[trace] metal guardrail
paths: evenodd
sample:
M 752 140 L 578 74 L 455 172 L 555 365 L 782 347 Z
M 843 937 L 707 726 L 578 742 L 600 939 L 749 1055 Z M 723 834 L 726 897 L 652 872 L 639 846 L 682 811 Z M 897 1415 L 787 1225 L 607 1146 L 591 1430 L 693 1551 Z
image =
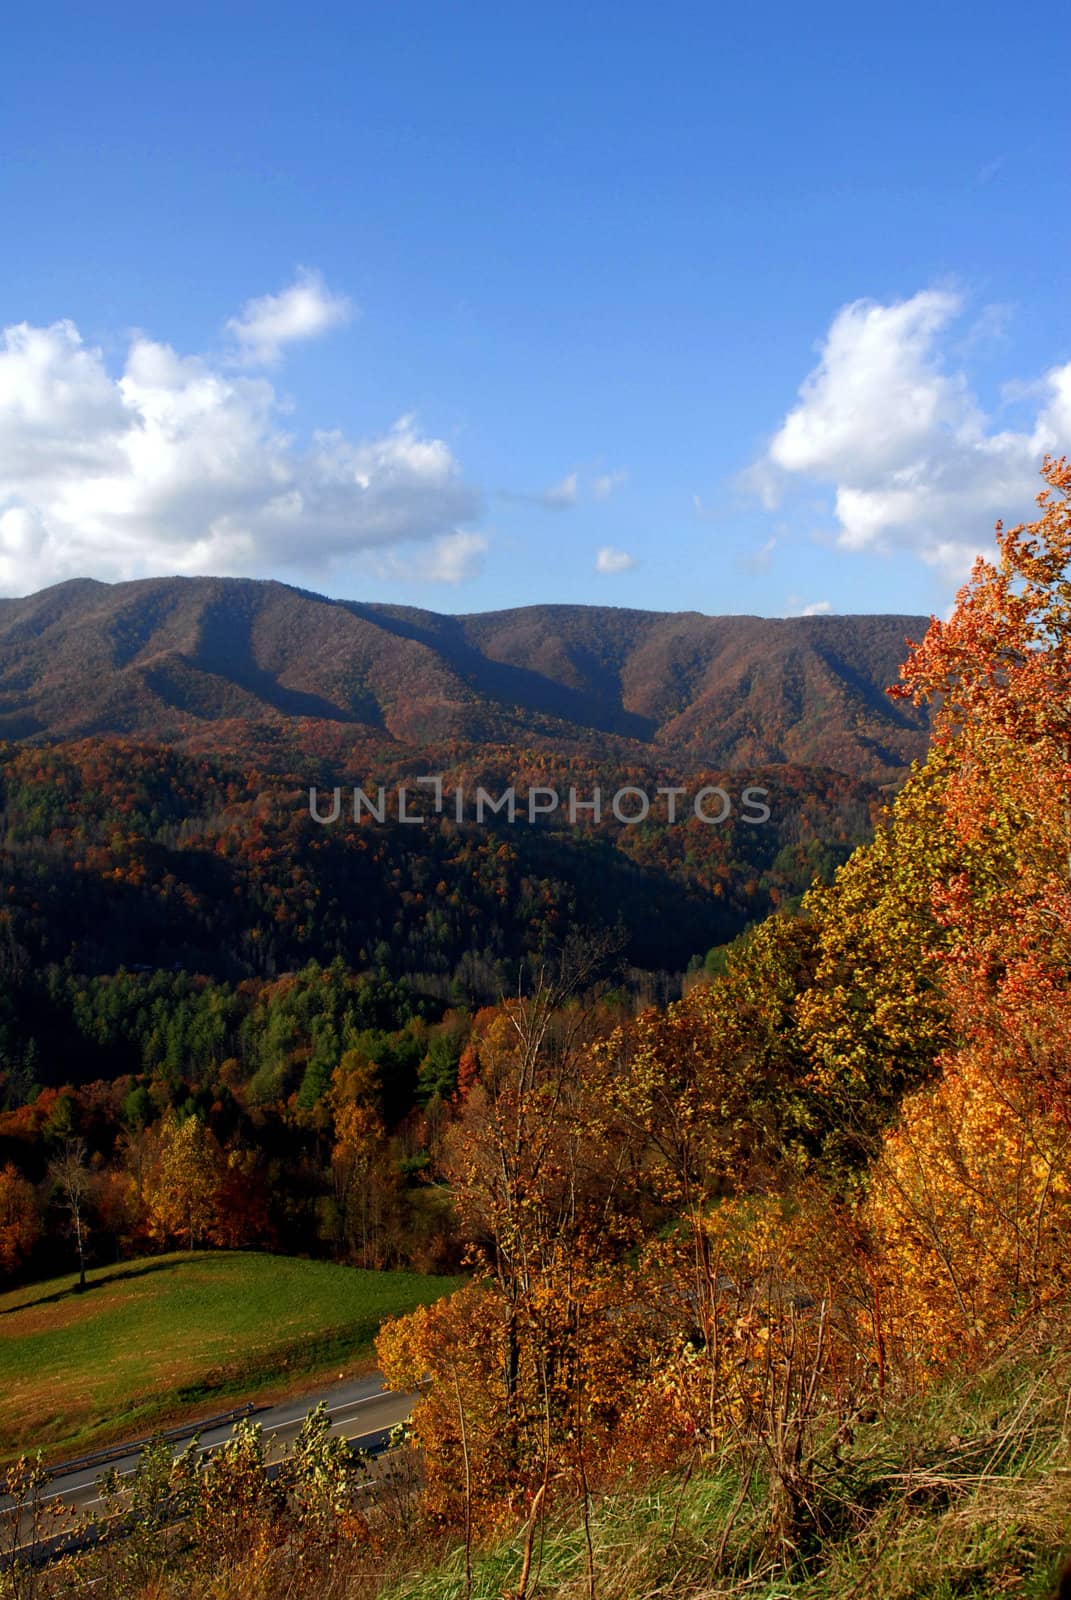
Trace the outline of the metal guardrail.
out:
M 265 1408 L 248 1401 L 244 1406 L 168 1430 L 155 1432 L 137 1440 L 124 1442 L 89 1454 L 48 1465 L 47 1470 L 51 1478 L 61 1477 L 70 1473 L 106 1465 L 131 1455 L 139 1454 L 151 1444 L 161 1440 L 170 1443 L 192 1438 L 207 1430 L 231 1425 Z

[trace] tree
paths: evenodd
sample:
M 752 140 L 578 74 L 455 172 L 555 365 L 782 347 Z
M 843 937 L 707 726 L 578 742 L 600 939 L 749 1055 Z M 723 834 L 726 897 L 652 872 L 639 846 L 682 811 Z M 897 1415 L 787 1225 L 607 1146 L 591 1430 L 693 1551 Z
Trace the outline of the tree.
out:
M 1058 1034 L 1071 1023 L 1071 544 L 1071 463 L 1046 459 L 1039 520 L 1005 531 L 998 523 L 998 560 L 978 560 L 949 620 L 934 622 L 905 665 L 899 693 L 938 703 L 933 740 L 951 775 L 943 797 L 946 822 L 970 855 L 936 890 L 939 920 L 956 929 L 959 954 L 957 976 L 972 983 L 977 1005 L 1013 1021 L 1020 1040 L 1018 1071 L 1034 1073 L 1047 1099 L 1071 1124 L 1071 1090 Z
M 363 1267 L 378 1265 L 379 1243 L 384 1223 L 384 1204 L 393 1185 L 394 1172 L 387 1147 L 386 1132 L 378 1116 L 368 1105 L 353 1101 L 345 1101 L 337 1107 L 334 1117 L 335 1139 L 330 1160 L 335 1198 L 348 1245 Z
M 1071 1033 L 1071 517 L 1071 465 L 1046 459 L 1039 520 L 1006 531 L 998 524 L 996 562 L 979 558 L 947 621 L 934 621 L 905 664 L 897 693 L 936 704 L 931 759 L 945 774 L 940 792 L 941 826 L 959 851 L 955 868 L 933 882 L 934 919 L 947 936 L 937 959 L 951 1026 L 937 1081 L 907 1100 L 874 1171 L 867 1214 L 883 1250 L 889 1283 L 901 1293 L 904 1341 L 924 1373 L 1002 1339 L 1021 1312 L 1035 1313 L 1067 1287 L 1066 1255 L 1071 1223 L 1071 1084 L 1067 1071 L 1067 1040 Z
M 58 1190 L 61 1203 L 67 1211 L 70 1221 L 70 1229 L 75 1241 L 79 1270 L 78 1292 L 86 1289 L 86 1255 L 87 1237 L 86 1212 L 91 1180 L 87 1166 L 85 1140 L 80 1138 L 65 1138 L 62 1153 L 50 1163 L 49 1174 Z
M 953 1012 L 963 1042 L 943 1057 L 941 1076 L 905 1101 L 897 1125 L 888 1133 L 871 1177 L 864 1220 L 877 1241 L 896 1338 L 907 1364 L 921 1380 L 1001 1344 L 1023 1314 L 1033 1318 L 1066 1294 L 1071 1282 L 1067 1247 L 1071 1232 L 1071 1128 L 1036 1067 L 1038 1049 L 1054 1046 L 1065 1063 L 1071 1014 L 1065 1002 L 1051 1009 L 1046 993 L 1024 992 L 1018 1014 L 1009 1009 L 1006 995 L 993 998 L 968 967 L 951 985 Z
M 632 1370 L 622 1335 L 631 1324 L 615 1269 L 635 1231 L 620 1203 L 627 1160 L 607 1092 L 606 1063 L 591 1052 L 592 1013 L 574 1000 L 605 952 L 594 947 L 579 958 L 564 959 L 560 972 L 539 971 L 531 992 L 508 1001 L 480 1021 L 479 1077 L 464 1099 L 459 1118 L 444 1134 L 442 1160 L 478 1270 L 473 1285 L 449 1301 L 388 1326 L 377 1344 L 386 1373 L 399 1382 L 406 1373 L 431 1377 L 432 1389 L 415 1414 L 415 1431 L 444 1469 L 429 1487 L 444 1506 L 463 1498 L 467 1524 L 477 1501 L 487 1515 L 517 1506 L 544 1486 L 551 1468 L 585 1475 L 590 1457 L 623 1405 L 622 1371 Z
M 181 1117 L 172 1111 L 162 1122 L 156 1158 L 146 1184 L 145 1194 L 150 1214 L 150 1226 L 156 1237 L 185 1239 L 191 1251 L 206 1239 L 215 1217 L 215 1203 L 221 1177 L 221 1159 L 219 1147 L 210 1131 L 193 1115 Z
M 27 1262 L 41 1233 L 41 1220 L 33 1186 L 21 1176 L 13 1164 L 9 1162 L 0 1171 L 0 1270 L 7 1274 L 14 1274 Z
M 985 747 L 988 737 L 998 731 L 1018 745 L 1067 764 L 1071 725 L 1071 461 L 1046 457 L 1041 473 L 1047 486 L 1037 497 L 1043 514 L 1037 521 L 1007 530 L 997 523 L 998 561 L 979 557 L 949 619 L 933 619 L 923 642 L 914 645 L 893 693 L 921 703 L 938 699 L 940 707 L 933 735 L 936 746 L 956 750 L 964 767 L 968 756 Z
M 924 766 L 914 770 L 867 845 L 857 849 L 828 886 L 815 886 L 804 898 L 803 911 L 813 921 L 817 947 L 814 977 L 798 1000 L 799 1042 L 810 1061 L 814 1111 L 824 1127 L 819 1137 L 831 1165 L 857 1169 L 875 1155 L 883 1128 L 893 1119 L 901 1097 L 934 1073 L 935 1057 L 950 1040 L 948 1005 L 942 985 L 942 954 L 956 933 L 940 921 L 934 901 L 939 885 L 961 868 L 966 850 L 949 827 L 943 798 L 949 779 L 947 760 L 934 754 Z

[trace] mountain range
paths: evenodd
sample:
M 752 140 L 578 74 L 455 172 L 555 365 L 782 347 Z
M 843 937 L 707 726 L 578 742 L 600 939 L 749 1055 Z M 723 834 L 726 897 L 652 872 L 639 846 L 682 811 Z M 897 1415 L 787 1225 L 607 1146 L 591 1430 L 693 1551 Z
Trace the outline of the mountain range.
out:
M 112 584 L 86 579 L 71 580 L 24 598 L 0 600 L 0 740 L 68 739 L 117 734 L 193 746 L 217 724 L 237 730 L 293 721 L 330 730 L 336 740 L 371 738 L 401 747 L 510 744 L 598 748 L 620 759 L 667 760 L 679 767 L 732 769 L 772 763 L 829 767 L 874 782 L 896 781 L 927 746 L 927 713 L 886 695 L 912 638 L 922 637 L 928 618 L 902 615 L 817 616 L 783 619 L 571 605 L 537 605 L 472 615 L 449 615 L 403 606 L 329 598 L 273 581 L 167 577 Z

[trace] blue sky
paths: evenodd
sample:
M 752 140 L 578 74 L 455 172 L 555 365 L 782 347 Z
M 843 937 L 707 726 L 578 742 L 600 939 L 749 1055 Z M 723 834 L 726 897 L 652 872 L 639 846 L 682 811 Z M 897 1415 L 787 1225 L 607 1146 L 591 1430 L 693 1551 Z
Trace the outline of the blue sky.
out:
M 0 165 L 0 593 L 17 594 L 66 577 L 209 571 L 275 576 L 329 592 L 463 611 L 552 600 L 777 615 L 811 609 L 943 611 L 997 515 L 1028 516 L 1041 451 L 1071 449 L 1071 342 L 1067 314 L 1069 122 L 1063 68 L 1071 32 L 1060 8 L 932 8 L 648 5 L 352 2 L 346 6 L 188 5 L 162 19 L 131 5 L 23 7 L 4 24 Z

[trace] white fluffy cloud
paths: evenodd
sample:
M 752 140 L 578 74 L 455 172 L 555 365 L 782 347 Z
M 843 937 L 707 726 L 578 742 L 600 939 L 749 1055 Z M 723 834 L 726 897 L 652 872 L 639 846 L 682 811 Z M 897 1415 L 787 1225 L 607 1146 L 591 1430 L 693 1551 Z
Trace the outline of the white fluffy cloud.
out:
M 239 365 L 271 365 L 278 361 L 286 345 L 317 337 L 349 321 L 354 316 L 354 307 L 348 297 L 330 292 L 319 273 L 301 268 L 295 282 L 282 291 L 249 300 L 238 315 L 227 322 L 226 333 L 233 342 L 235 359 Z
M 611 546 L 604 546 L 598 550 L 595 566 L 596 571 L 603 574 L 613 575 L 622 573 L 633 569 L 636 565 L 636 558 L 629 553 Z
M 46 328 L 17 324 L 0 334 L 0 593 L 22 593 L 76 574 L 118 579 L 157 573 L 255 574 L 292 564 L 313 573 L 367 552 L 415 544 L 440 551 L 437 576 L 460 576 L 479 536 L 457 530 L 480 513 L 480 496 L 465 480 L 447 443 L 423 436 L 410 416 L 401 419 L 379 437 L 353 440 L 338 432 L 320 432 L 303 448 L 282 427 L 283 406 L 272 385 L 262 377 L 227 374 L 199 357 L 182 357 L 167 345 L 139 337 L 131 344 L 120 376 L 110 375 L 100 350 L 85 346 L 74 324 L 62 321 Z
M 949 371 L 942 357 L 945 334 L 962 307 L 960 296 L 945 290 L 928 290 L 891 306 L 863 300 L 846 306 L 833 319 L 817 365 L 801 386 L 798 403 L 785 419 L 751 478 L 771 506 L 787 481 L 795 475 L 834 485 L 839 545 L 848 550 L 907 548 L 954 580 L 963 578 L 976 551 L 990 547 L 993 522 L 1000 516 L 1009 521 L 1032 515 L 1040 460 L 1045 451 L 1061 453 L 1071 444 L 1071 364 L 1050 370 L 1038 387 L 1039 403 L 1030 431 L 997 430 L 983 412 L 963 371 Z

